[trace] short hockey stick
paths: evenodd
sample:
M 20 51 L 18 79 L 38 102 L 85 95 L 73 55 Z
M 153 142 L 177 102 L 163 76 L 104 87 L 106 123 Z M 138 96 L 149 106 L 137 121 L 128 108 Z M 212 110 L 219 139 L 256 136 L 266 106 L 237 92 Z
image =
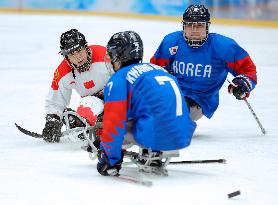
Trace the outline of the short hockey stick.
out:
M 245 102 L 248 108 L 251 112 L 256 121 L 260 128 L 262 133 L 265 134 L 266 134 L 266 130 L 265 130 L 256 114 L 251 106 L 251 105 L 247 100 L 246 98 L 242 100 L 246 101 Z M 232 82 L 227 79 L 227 80 L 232 86 L 236 87 L 236 85 Z
M 18 129 L 20 131 L 24 134 L 35 138 L 43 138 L 45 137 L 41 134 L 36 133 L 25 129 L 20 126 L 16 123 L 15 124 L 15 125 Z M 84 129 L 84 127 L 77 127 L 70 130 L 67 130 L 62 132 L 62 137 L 74 132 L 75 133 L 82 133 Z
M 265 134 L 266 134 L 266 131 L 262 125 L 256 114 L 252 108 L 250 104 L 247 100 L 248 99 L 244 99 L 245 102 L 252 114 L 260 128 L 262 133 Z
M 43 138 L 43 135 L 33 132 L 27 130 L 23 128 L 15 123 L 15 125 L 18 129 L 20 131 L 24 134 L 35 138 Z
M 152 182 L 153 181 L 149 181 L 141 179 L 140 179 L 126 175 L 120 175 L 116 176 L 111 176 L 116 178 L 118 179 L 126 182 L 140 185 L 148 187 L 151 187 L 153 185 Z
M 130 176 L 126 175 L 119 174 L 118 172 L 119 171 L 114 168 L 115 169 L 111 169 L 107 171 L 110 176 L 111 177 L 116 178 L 122 181 L 126 181 L 125 182 L 137 184 L 149 187 L 152 186 L 152 182 Z
M 168 164 L 197 164 L 214 163 L 226 163 L 226 160 L 224 159 L 213 159 L 211 160 L 196 160 L 180 161 L 173 161 Z M 126 151 L 125 153 L 124 151 L 124 157 L 130 158 L 131 162 L 125 162 L 125 164 L 128 164 L 133 163 L 138 159 L 139 155 L 138 153 L 130 151 Z
M 173 161 L 168 164 L 173 164 L 171 165 L 176 164 L 202 164 L 217 163 L 226 163 L 226 160 L 224 159 L 218 159 L 214 160 L 197 160 L 181 161 Z

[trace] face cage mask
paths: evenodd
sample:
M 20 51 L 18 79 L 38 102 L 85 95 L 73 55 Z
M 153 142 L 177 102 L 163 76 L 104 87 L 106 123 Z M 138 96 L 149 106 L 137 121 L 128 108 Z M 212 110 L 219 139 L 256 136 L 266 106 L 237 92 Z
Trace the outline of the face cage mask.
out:
M 72 63 L 67 59 L 70 65 L 79 72 L 81 73 L 82 72 L 88 71 L 90 68 L 92 61 L 92 54 L 91 50 L 87 47 L 86 46 L 87 55 L 88 53 L 87 60 L 83 65 L 79 66 L 75 65 L 76 64 Z
M 108 72 L 110 76 L 114 74 L 115 72 L 113 68 L 113 65 L 110 57 L 109 54 L 106 54 L 104 58 L 105 65 Z
M 182 22 L 184 26 L 188 24 L 191 24 L 192 25 L 192 29 L 193 31 L 193 26 L 199 24 L 204 24 L 206 27 L 206 33 L 205 37 L 201 36 L 200 39 L 191 39 L 191 40 L 186 37 L 186 32 L 184 28 L 184 32 L 183 35 L 186 41 L 190 47 L 194 48 L 198 48 L 202 46 L 206 41 L 208 37 L 210 22 Z

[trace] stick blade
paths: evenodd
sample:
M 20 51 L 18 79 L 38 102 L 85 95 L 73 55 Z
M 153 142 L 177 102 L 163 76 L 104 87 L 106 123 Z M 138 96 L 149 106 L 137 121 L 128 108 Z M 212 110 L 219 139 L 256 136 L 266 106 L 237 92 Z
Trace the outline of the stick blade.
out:
M 15 124 L 15 125 L 19 131 L 26 135 L 36 138 L 43 138 L 43 135 L 33 132 L 27 130 L 23 128 L 16 123 Z
M 240 190 L 237 190 L 237 191 L 227 194 L 228 198 L 232 198 L 241 194 Z

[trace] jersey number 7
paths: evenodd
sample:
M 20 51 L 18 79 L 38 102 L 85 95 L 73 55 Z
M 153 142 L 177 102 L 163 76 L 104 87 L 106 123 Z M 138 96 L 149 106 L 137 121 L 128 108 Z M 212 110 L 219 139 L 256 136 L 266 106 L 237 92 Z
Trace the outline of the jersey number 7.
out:
M 166 82 L 169 82 L 171 86 L 172 87 L 176 97 L 176 116 L 181 116 L 183 114 L 182 109 L 182 97 L 179 89 L 175 81 L 169 77 L 167 76 L 156 76 L 155 78 L 159 84 L 160 85 L 165 85 Z

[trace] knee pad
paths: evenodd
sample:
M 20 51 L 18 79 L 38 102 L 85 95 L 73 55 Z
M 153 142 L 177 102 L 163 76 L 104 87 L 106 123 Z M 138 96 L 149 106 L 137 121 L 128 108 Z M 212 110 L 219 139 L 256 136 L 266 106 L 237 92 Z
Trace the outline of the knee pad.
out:
M 198 106 L 194 105 L 196 106 L 192 106 L 188 109 L 190 109 L 190 118 L 194 121 L 196 121 L 203 117 L 202 109 Z

